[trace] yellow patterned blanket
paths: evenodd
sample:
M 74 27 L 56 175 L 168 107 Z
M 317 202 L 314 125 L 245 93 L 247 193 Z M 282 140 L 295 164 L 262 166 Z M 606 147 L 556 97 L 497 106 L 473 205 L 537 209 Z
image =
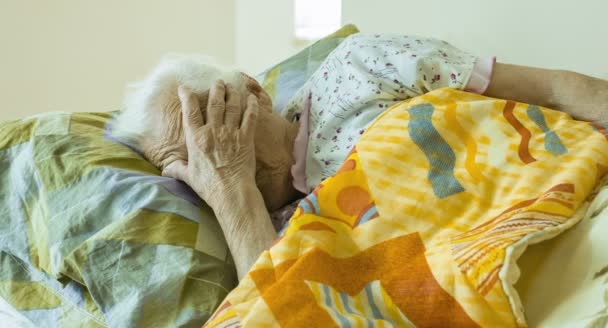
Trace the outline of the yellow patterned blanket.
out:
M 261 255 L 249 273 L 229 295 L 208 323 L 210 327 L 252 326 L 319 327 L 446 327 L 510 327 L 526 325 L 524 312 L 513 286 L 519 275 L 516 261 L 528 245 L 552 238 L 580 221 L 595 186 L 608 169 L 608 145 L 604 128 L 572 120 L 568 115 L 536 106 L 489 98 L 449 89 L 441 89 L 399 104 L 389 109 L 370 126 L 335 176 L 326 180 L 305 198 L 273 247 Z

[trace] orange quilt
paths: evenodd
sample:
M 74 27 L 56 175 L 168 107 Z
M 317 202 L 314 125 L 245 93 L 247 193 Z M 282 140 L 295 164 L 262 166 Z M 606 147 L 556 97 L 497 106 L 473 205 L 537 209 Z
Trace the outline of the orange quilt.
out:
M 604 128 L 573 120 L 566 114 L 535 106 L 490 98 L 449 89 L 441 89 L 393 106 L 369 127 L 335 176 L 327 179 L 305 198 L 273 247 L 261 255 L 249 273 L 229 295 L 208 323 L 207 327 L 448 327 L 526 327 L 525 314 L 513 285 L 520 275 L 515 262 L 527 246 L 553 237 L 577 223 L 595 186 L 608 169 L 608 146 Z

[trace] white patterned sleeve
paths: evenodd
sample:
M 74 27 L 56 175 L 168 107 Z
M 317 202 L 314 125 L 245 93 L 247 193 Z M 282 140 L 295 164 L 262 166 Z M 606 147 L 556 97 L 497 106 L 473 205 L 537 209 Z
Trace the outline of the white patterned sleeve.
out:
M 402 35 L 372 34 L 357 34 L 346 40 L 344 45 L 346 52 L 343 64 L 355 67 L 357 71 L 364 73 L 366 82 L 377 86 L 378 90 L 393 100 L 401 100 L 426 93 L 433 90 L 446 87 L 466 90 L 476 67 L 476 62 L 488 62 L 456 48 L 448 43 L 437 39 Z M 489 82 L 490 70 L 483 73 Z

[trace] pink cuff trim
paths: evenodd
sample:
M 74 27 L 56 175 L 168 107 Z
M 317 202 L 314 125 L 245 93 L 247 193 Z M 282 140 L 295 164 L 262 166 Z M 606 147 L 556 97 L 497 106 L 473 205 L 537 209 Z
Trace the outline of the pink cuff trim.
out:
M 304 108 L 300 115 L 300 125 L 294 144 L 293 153 L 295 162 L 291 169 L 291 173 L 293 178 L 293 185 L 295 189 L 303 193 L 307 193 L 306 164 L 306 160 L 308 141 L 308 126 L 309 120 L 308 115 L 311 101 L 310 96 L 306 101 Z
M 464 90 L 468 92 L 471 92 L 479 94 L 483 94 L 487 89 L 490 83 L 492 76 L 494 64 L 496 63 L 496 58 L 494 55 L 493 57 L 483 58 L 477 58 L 470 78 Z

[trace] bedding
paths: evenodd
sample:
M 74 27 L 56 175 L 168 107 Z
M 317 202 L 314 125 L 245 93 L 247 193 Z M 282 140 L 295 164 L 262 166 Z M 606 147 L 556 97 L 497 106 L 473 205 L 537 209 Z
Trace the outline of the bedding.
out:
M 346 25 L 335 32 L 317 41 L 296 54 L 258 74 L 255 78 L 267 92 L 271 98 L 273 103 L 273 111 L 282 113 L 287 103 L 318 68 L 329 54 L 350 35 L 360 32 L 355 25 Z
M 466 90 L 472 89 L 473 76 L 481 75 L 476 64 L 480 62 L 489 62 L 490 69 L 485 79 L 489 82 L 494 60 L 474 56 L 438 39 L 404 35 L 358 33 L 347 38 L 325 59 L 318 69 L 294 95 L 281 115 L 291 122 L 299 115 L 302 133 L 308 132 L 309 139 L 301 146 L 296 142 L 294 149 L 297 167 L 299 156 L 303 158 L 302 180 L 300 184 L 298 177 L 294 172 L 294 186 L 303 193 L 309 193 L 322 181 L 336 172 L 345 157 L 367 127 L 386 109 L 403 100 L 445 87 Z M 480 94 L 485 92 L 486 84 Z
M 297 212 L 272 249 L 262 255 L 244 282 L 222 302 L 237 280 L 228 249 L 211 211 L 183 184 L 157 176 L 160 172 L 111 136 L 111 113 L 51 113 L 0 125 L 0 323 L 24 327 L 186 326 L 199 327 L 221 303 L 208 325 L 222 327 L 238 323 L 248 326 L 297 325 L 359 326 L 374 323 L 380 326 L 445 326 L 445 321 L 457 326 L 605 327 L 608 320 L 608 263 L 605 236 L 608 232 L 608 181 L 604 178 L 595 192 L 588 192 L 606 171 L 604 127 L 573 121 L 565 115 L 539 108 L 444 89 L 392 107 L 356 147 L 338 173 L 300 203 Z M 256 77 L 273 98 L 278 113 L 333 49 L 358 29 L 347 26 Z M 496 238 L 500 246 L 488 248 L 467 271 L 456 259 L 458 252 L 478 251 L 474 243 L 494 245 L 486 237 L 507 231 L 515 238 Z M 576 180 L 574 193 L 542 187 L 564 179 Z M 502 213 L 510 203 L 532 201 L 531 205 Z M 480 289 L 479 277 L 491 277 L 492 286 Z M 588 137 L 593 154 L 585 153 L 581 140 Z M 552 237 L 574 225 L 567 233 L 525 249 L 529 245 Z M 496 221 L 507 223 L 482 229 Z
M 451 89 L 440 89 L 392 106 L 368 128 L 336 174 L 325 180 L 303 200 L 274 245 L 261 255 L 248 274 L 227 297 L 208 323 L 206 327 L 264 327 L 273 326 L 308 327 L 311 323 L 325 327 L 393 326 L 440 327 L 448 325 L 455 327 L 525 327 L 527 323 L 522 303 L 514 286 L 520 272 L 516 261 L 528 246 L 557 236 L 589 215 L 589 202 L 596 194 L 594 190 L 608 169 L 608 144 L 605 128 L 575 121 L 566 114 L 531 105 L 490 98 Z M 605 306 L 597 305 L 593 318 L 577 324 L 598 327 L 605 321 Z M 605 274 L 595 262 L 597 279 L 605 279 Z M 592 209 L 596 213 L 607 204 L 604 200 Z M 605 282 L 601 282 L 599 295 L 605 298 Z M 546 254 L 538 262 L 557 255 Z
M 522 276 L 515 286 L 521 297 L 529 327 L 568 328 L 604 328 L 608 326 L 608 237 L 608 180 L 604 177 L 584 217 L 575 227 L 552 240 L 531 246 L 522 256 L 518 262 Z
M 50 113 L 0 124 L 0 300 L 0 315 L 17 322 L 19 326 L 72 327 L 132 327 L 143 326 L 166 327 L 182 326 L 200 327 L 237 282 L 235 269 L 222 233 L 211 210 L 185 185 L 172 179 L 160 177 L 158 170 L 144 160 L 126 141 L 112 138 L 112 113 Z M 352 25 L 347 25 L 257 76 L 273 99 L 274 109 L 278 111 L 316 69 L 328 54 L 348 36 L 359 31 Z
M 111 134 L 111 113 L 51 113 L 0 124 L 0 297 L 18 313 L 17 321 L 29 320 L 35 327 L 200 327 L 237 282 L 235 269 L 221 230 L 212 213 L 187 186 L 172 179 L 160 177 L 158 171 L 135 151 L 115 140 Z

